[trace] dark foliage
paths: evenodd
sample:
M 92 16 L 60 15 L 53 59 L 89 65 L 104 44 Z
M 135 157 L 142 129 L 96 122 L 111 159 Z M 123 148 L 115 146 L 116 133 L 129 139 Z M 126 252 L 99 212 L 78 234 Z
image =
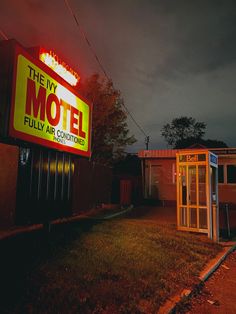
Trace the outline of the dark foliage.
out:
M 228 146 L 223 141 L 207 139 L 203 139 L 206 129 L 206 124 L 203 122 L 197 122 L 194 118 L 190 117 L 182 116 L 183 117 L 173 119 L 170 123 L 165 124 L 161 130 L 161 134 L 169 145 L 174 148 L 186 148 L 197 144 L 204 147 L 209 148 L 225 148 Z
M 204 122 L 196 122 L 195 118 L 182 116 L 183 117 L 173 119 L 171 123 L 169 123 L 165 124 L 161 130 L 161 134 L 169 145 L 175 148 L 180 148 L 182 142 L 186 141 L 188 139 L 196 139 L 193 141 L 197 142 L 202 138 L 205 133 L 206 125 Z
M 124 155 L 124 151 L 127 146 L 132 144 L 136 141 L 134 136 L 130 136 L 126 121 L 127 115 L 123 107 L 123 100 L 119 91 L 115 89 L 111 80 L 102 79 L 98 74 L 94 74 L 83 82 L 81 82 L 79 92 L 92 103 L 93 107 L 92 130 L 92 160 L 96 161 L 96 162 L 109 165 L 120 158 Z
M 201 146 L 207 148 L 226 148 L 228 147 L 227 144 L 222 141 L 216 140 L 207 139 L 207 140 L 204 139 L 188 138 L 181 141 L 178 141 L 176 144 L 176 148 L 187 148 L 193 146 Z
M 126 175 L 141 176 L 141 162 L 140 157 L 139 159 L 137 155 L 130 154 L 127 154 L 127 156 L 121 160 L 120 160 L 114 164 L 113 171 L 114 174 L 117 175 Z

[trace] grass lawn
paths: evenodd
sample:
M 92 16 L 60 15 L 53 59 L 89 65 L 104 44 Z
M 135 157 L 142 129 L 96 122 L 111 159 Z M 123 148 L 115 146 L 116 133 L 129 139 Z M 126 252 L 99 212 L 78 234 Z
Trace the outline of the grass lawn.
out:
M 92 313 L 114 314 L 119 313 L 156 313 L 161 304 L 169 297 L 186 287 L 190 287 L 198 282 L 197 276 L 207 261 L 216 255 L 222 247 L 211 242 L 205 237 L 199 235 L 176 231 L 174 225 L 159 225 L 151 220 L 122 218 L 88 225 L 88 230 L 82 230 L 82 225 L 78 223 L 71 224 L 52 232 L 50 242 L 47 247 L 41 245 L 41 241 L 38 237 L 35 244 L 29 244 L 20 251 L 23 256 L 26 252 L 28 257 L 14 262 L 21 265 L 18 271 L 14 271 L 10 278 L 5 274 L 5 281 L 11 282 L 8 288 L 14 285 L 14 280 L 18 280 L 18 288 L 6 290 L 5 301 L 0 309 L 0 313 L 79 313 L 83 314 Z M 12 260 L 9 267 L 14 268 Z M 21 276 L 17 277 L 20 271 Z

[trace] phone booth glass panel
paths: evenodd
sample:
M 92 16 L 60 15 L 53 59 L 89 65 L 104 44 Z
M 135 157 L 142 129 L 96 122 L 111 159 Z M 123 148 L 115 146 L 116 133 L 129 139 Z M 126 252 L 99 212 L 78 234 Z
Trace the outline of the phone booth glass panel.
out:
M 176 154 L 177 166 L 177 226 L 179 230 L 192 231 L 196 232 L 207 233 L 209 237 L 218 240 L 218 179 L 218 175 L 217 166 L 218 168 L 217 156 L 212 153 L 208 150 L 191 150 Z

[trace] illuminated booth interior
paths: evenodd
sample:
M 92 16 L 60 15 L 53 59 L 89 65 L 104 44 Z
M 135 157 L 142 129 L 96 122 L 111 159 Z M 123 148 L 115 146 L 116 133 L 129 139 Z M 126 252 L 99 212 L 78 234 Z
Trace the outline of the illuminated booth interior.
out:
M 185 231 L 190 231 L 204 233 L 208 234 L 208 237 L 217 241 L 219 236 L 219 228 L 218 185 L 218 163 L 217 156 L 208 150 L 204 151 L 191 150 L 177 153 L 176 155 L 177 193 L 177 229 Z

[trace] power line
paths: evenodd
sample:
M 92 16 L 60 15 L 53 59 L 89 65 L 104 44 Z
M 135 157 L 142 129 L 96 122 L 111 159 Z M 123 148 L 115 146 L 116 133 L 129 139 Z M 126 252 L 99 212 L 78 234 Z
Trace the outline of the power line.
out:
M 69 0 L 64 0 L 65 3 L 77 26 L 82 36 L 86 42 L 90 49 L 94 57 L 105 76 L 109 81 L 110 79 L 105 70 L 95 51 L 95 50 L 88 38 L 85 32 L 79 23 L 78 19 L 75 14 L 68 1 Z M 149 143 L 149 137 L 130 112 L 123 102 L 122 104 L 125 109 L 127 113 L 140 131 L 142 132 L 145 137 L 146 144 L 147 143 Z
M 82 36 L 86 42 L 90 49 L 94 57 L 105 76 L 109 81 L 110 79 L 105 70 L 94 49 L 85 32 L 82 28 L 80 24 L 68 1 L 66 0 L 64 0 L 65 3 L 70 13 L 73 17 L 80 32 Z M 136 126 L 142 133 L 145 137 L 145 142 L 148 147 L 149 140 L 149 137 L 144 130 L 136 120 L 129 110 L 128 109 L 122 101 L 122 104 L 127 113 Z M 8 38 L 4 32 L 0 29 L 0 35 L 1 35 L 3 39 L 8 40 Z
M 0 34 L 4 40 L 8 40 L 8 38 L 4 32 L 0 29 Z
M 122 104 L 123 106 L 132 120 L 139 129 L 143 134 L 146 138 L 149 137 L 145 132 L 143 129 L 138 123 L 132 115 L 125 104 L 123 102 Z
M 78 28 L 82 36 L 85 40 L 91 51 L 99 66 L 102 70 L 106 78 L 109 80 L 109 78 L 105 70 L 96 53 L 95 50 L 92 45 L 87 36 L 85 32 L 82 28 L 80 24 L 68 1 L 66 0 L 64 0 L 65 3 L 70 13 L 73 17 Z

